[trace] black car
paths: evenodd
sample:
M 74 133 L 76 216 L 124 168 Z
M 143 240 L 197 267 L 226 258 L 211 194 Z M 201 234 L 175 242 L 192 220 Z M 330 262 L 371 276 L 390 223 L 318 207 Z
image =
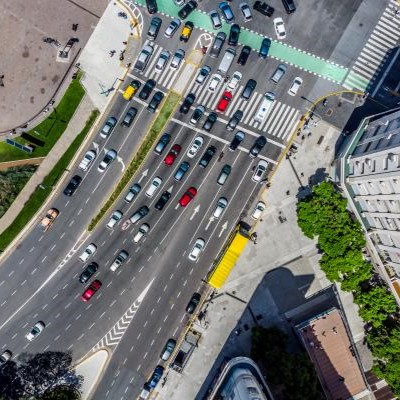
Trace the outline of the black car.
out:
M 245 65 L 251 52 L 251 48 L 247 45 L 242 48 L 242 49 L 238 59 L 237 62 L 240 65 Z
M 123 120 L 121 123 L 122 126 L 126 127 L 130 127 L 130 126 L 132 123 L 137 114 L 138 110 L 134 107 L 130 107 L 125 115 Z
M 179 18 L 183 20 L 184 19 L 188 17 L 191 13 L 193 11 L 197 8 L 198 5 L 196 1 L 192 0 L 189 1 L 189 2 L 184 5 L 184 6 L 178 13 Z
M 269 6 L 267 3 L 259 1 L 256 1 L 253 6 L 254 9 L 264 15 L 270 17 L 273 15 L 274 11 L 275 11 L 273 7 Z
M 153 96 L 150 102 L 147 107 L 147 110 L 150 112 L 154 113 L 162 101 L 164 97 L 164 94 L 160 91 L 156 91 Z
M 147 33 L 147 37 L 151 40 L 155 40 L 161 27 L 162 21 L 159 17 L 153 17 L 151 20 L 149 28 Z
M 182 113 L 187 114 L 189 111 L 194 102 L 196 97 L 195 94 L 191 93 L 189 93 L 184 100 L 181 106 L 180 107 L 179 112 Z
M 154 389 L 157 385 L 161 378 L 164 372 L 164 367 L 158 365 L 155 369 L 148 382 L 147 383 L 150 389 Z
M 201 105 L 198 105 L 193 112 L 190 120 L 190 124 L 195 125 L 197 124 L 203 115 L 205 111 L 205 107 Z
M 235 129 L 238 124 L 241 120 L 243 116 L 243 111 L 237 109 L 230 119 L 226 127 L 227 129 L 231 131 Z
M 164 191 L 156 203 L 155 206 L 156 209 L 161 211 L 164 207 L 168 201 L 171 197 L 171 193 L 167 191 Z
M 89 264 L 80 275 L 79 277 L 79 281 L 83 284 L 85 284 L 95 273 L 98 269 L 98 264 L 94 262 L 93 262 Z
M 186 312 L 189 314 L 193 314 L 195 310 L 200 302 L 201 296 L 199 293 L 194 293 L 191 298 L 186 308 Z
M 229 146 L 229 150 L 231 151 L 235 151 L 242 141 L 244 140 L 245 136 L 244 132 L 240 131 L 238 131 L 235 135 Z
M 199 162 L 199 166 L 203 168 L 206 168 L 217 150 L 214 146 L 209 146 L 206 150 Z
M 226 38 L 226 34 L 223 32 L 218 32 L 212 44 L 211 49 L 209 55 L 214 58 L 218 58 L 218 57 L 225 42 Z
M 146 0 L 146 4 L 148 12 L 151 14 L 157 13 L 158 11 L 158 6 L 156 0 Z
M 171 135 L 167 133 L 164 133 L 161 137 L 154 149 L 154 151 L 155 153 L 160 155 L 163 152 L 170 141 L 171 139 Z
M 217 119 L 217 114 L 214 112 L 210 112 L 210 113 L 207 118 L 205 122 L 204 123 L 202 128 L 207 131 L 210 132 Z
M 76 175 L 72 177 L 70 181 L 66 187 L 63 192 L 66 196 L 72 196 L 75 192 L 79 186 L 82 180 L 82 179 L 80 176 Z
M 267 143 L 267 139 L 263 136 L 259 136 L 254 143 L 249 152 L 249 156 L 253 158 L 254 158 L 258 155 L 265 145 Z
M 238 43 L 240 32 L 240 26 L 237 24 L 233 24 L 230 29 L 230 32 L 228 40 L 228 44 L 232 46 L 236 46 Z
M 271 44 L 271 40 L 268 38 L 264 38 L 262 41 L 260 48 L 259 55 L 259 57 L 264 58 L 264 59 L 267 58 Z
M 139 98 L 143 100 L 147 100 L 151 93 L 153 89 L 156 85 L 156 82 L 152 79 L 148 79 L 145 84 L 142 88 L 139 94 Z
M 251 79 L 249 79 L 246 84 L 241 94 L 241 97 L 247 100 L 250 98 L 254 91 L 257 84 L 257 83 L 255 80 Z

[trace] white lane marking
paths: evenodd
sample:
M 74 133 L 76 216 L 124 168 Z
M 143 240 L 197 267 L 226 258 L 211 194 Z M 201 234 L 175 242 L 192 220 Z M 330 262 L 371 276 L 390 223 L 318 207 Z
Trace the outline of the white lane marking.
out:
M 24 262 L 24 258 L 19 262 L 19 266 L 20 265 Z
M 8 301 L 3 301 L 3 302 L 0 306 L 1 307 L 3 307 L 7 302 Z
M 79 314 L 75 319 L 76 320 L 80 319 L 82 315 L 83 314 Z
M 137 341 L 141 336 L 141 332 L 140 332 L 137 337 Z
M 44 237 L 44 235 L 43 235 L 38 239 L 39 243 Z
M 162 328 L 160 326 L 158 330 L 157 333 L 158 334 L 159 334 Z
M 57 341 L 61 336 L 62 335 L 57 335 L 54 339 L 54 341 Z
M 12 337 L 12 340 L 15 339 L 15 338 L 18 334 L 19 333 L 15 333 Z
M 60 239 L 61 239 L 65 236 L 65 232 L 64 232 L 60 235 Z
M 60 294 L 56 293 L 52 298 L 54 301 L 55 299 L 55 298 Z
M 66 309 L 70 307 L 71 303 L 68 303 L 64 308 Z
M 177 298 L 179 298 L 181 294 L 181 291 L 179 291 L 177 295 Z
M 21 284 L 22 287 L 27 281 L 28 280 L 24 280 Z
M 15 289 L 11 295 L 12 296 L 18 291 L 16 290 Z
M 69 330 L 70 326 L 71 328 L 71 323 L 70 325 L 69 323 L 65 329 L 65 331 Z
M 1 287 L 5 282 L 4 279 L 0 284 Z
M 33 275 L 37 270 L 37 268 L 36 268 L 31 271 L 31 275 Z M 32 297 L 33 297 L 33 296 L 32 295 Z
M 122 290 L 120 294 L 121 297 L 123 294 L 126 290 L 126 288 Z
M 65 284 L 63 288 L 62 287 L 63 290 L 67 288 L 69 284 L 67 282 L 66 286 Z
M 144 327 L 146 327 L 148 323 L 148 321 L 146 320 L 143 326 Z
M 84 209 L 80 209 L 77 214 L 79 216 L 83 210 Z
M 89 326 L 88 330 L 90 330 L 94 327 L 92 326 L 95 326 L 95 323 L 93 323 Z
M 100 316 L 99 318 L 101 319 L 105 314 L 107 312 L 103 312 Z
M 74 223 L 76 221 L 72 220 L 69 224 L 68 226 L 71 227 Z
M 55 244 L 51 247 L 50 252 L 52 252 L 56 246 L 56 244 Z
M 154 346 L 153 345 L 155 341 L 154 339 L 153 339 L 150 345 L 150 346 Z
M 171 311 L 174 307 L 174 304 L 173 302 L 170 308 Z
M 146 359 L 148 354 L 148 352 L 146 352 L 143 357 L 143 359 Z
M 36 247 L 32 247 L 29 251 L 30 254 L 35 248 Z
M 164 319 L 164 323 L 165 323 L 168 317 L 168 315 L 166 315 L 166 317 Z
M 163 290 L 165 292 L 167 290 L 167 286 L 166 284 Z
M 82 339 L 85 335 L 83 332 L 77 339 L 78 341 Z
M 47 259 L 47 255 L 41 260 L 41 264 L 42 263 Z
M 151 315 L 154 313 L 155 309 L 153 308 L 150 314 Z
M 110 304 L 109 308 L 110 307 L 112 307 L 116 302 L 115 298 Z

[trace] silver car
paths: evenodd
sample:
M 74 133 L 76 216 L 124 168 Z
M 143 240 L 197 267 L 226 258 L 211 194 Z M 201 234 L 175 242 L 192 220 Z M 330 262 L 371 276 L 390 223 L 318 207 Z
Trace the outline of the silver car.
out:
M 178 69 L 184 59 L 185 55 L 185 51 L 181 49 L 178 49 L 175 53 L 171 61 L 170 68 L 176 70 L 174 69 Z
M 211 71 L 211 69 L 209 66 L 205 65 L 206 66 L 201 67 L 196 77 L 195 82 L 201 85 L 205 82 L 209 75 Z
M 118 223 L 121 219 L 123 215 L 123 214 L 121 211 L 117 210 L 115 210 L 112 214 L 106 226 L 109 229 L 113 229 Z
M 228 204 L 228 200 L 224 197 L 220 197 L 215 208 L 213 213 L 213 217 L 216 219 L 219 219 L 222 215 L 224 211 Z
M 124 263 L 125 263 L 128 258 L 129 254 L 124 250 L 121 250 L 110 267 L 110 270 L 114 272 Z
M 176 18 L 172 20 L 168 26 L 164 34 L 167 38 L 171 38 L 181 25 L 181 22 L 179 18 Z
M 135 183 L 129 190 L 124 199 L 127 203 L 130 203 L 138 194 L 141 190 L 141 186 L 137 183 Z
M 155 66 L 155 71 L 158 73 L 162 72 L 166 66 L 169 60 L 170 56 L 170 55 L 169 51 L 165 50 L 163 50 L 160 54 L 159 58 Z
M 114 117 L 109 117 L 103 126 L 100 132 L 100 136 L 103 138 L 107 138 L 112 132 L 117 122 L 117 119 Z
M 90 150 L 86 152 L 78 167 L 80 169 L 84 171 L 87 171 L 90 166 L 95 159 L 97 155 L 95 151 L 94 150 Z
M 103 172 L 107 169 L 112 162 L 117 158 L 117 153 L 115 150 L 111 149 L 109 150 L 108 150 L 98 167 L 98 171 Z
M 210 18 L 213 28 L 213 29 L 217 30 L 221 28 L 222 28 L 222 24 L 221 19 L 218 12 L 215 10 L 211 10 L 209 13 Z

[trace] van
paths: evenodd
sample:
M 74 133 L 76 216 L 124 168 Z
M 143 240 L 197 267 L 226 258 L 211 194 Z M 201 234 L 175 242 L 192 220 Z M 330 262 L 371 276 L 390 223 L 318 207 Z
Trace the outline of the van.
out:
M 222 75 L 226 75 L 233 61 L 236 54 L 236 51 L 232 48 L 228 48 L 225 52 L 225 53 L 221 62 L 218 68 L 218 72 L 222 74 Z
M 288 14 L 294 13 L 296 11 L 296 7 L 293 0 L 282 0 L 283 5 L 285 9 Z
M 262 123 L 265 119 L 268 113 L 271 109 L 275 101 L 275 94 L 271 92 L 267 92 L 264 96 L 262 102 L 253 117 L 256 122 Z

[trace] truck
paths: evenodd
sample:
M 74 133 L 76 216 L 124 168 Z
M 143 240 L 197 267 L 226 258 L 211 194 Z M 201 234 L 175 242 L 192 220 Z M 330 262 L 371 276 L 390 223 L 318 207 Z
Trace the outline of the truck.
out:
M 170 366 L 175 371 L 181 374 L 190 357 L 192 353 L 197 346 L 197 344 L 202 334 L 192 329 L 187 332 L 187 333 L 178 350 L 176 353 L 175 357 Z
M 222 59 L 218 68 L 218 72 L 222 75 L 226 75 L 233 61 L 236 54 L 236 50 L 232 48 L 228 48 L 225 52 L 225 53 Z
M 138 58 L 134 66 L 134 70 L 138 71 L 139 72 L 143 72 L 147 65 L 152 55 L 154 50 L 153 46 L 150 42 L 149 44 L 145 45 L 139 54 Z
M 53 208 L 52 208 L 47 211 L 46 215 L 41 221 L 40 225 L 40 229 L 44 232 L 46 232 L 51 226 L 55 220 L 58 216 L 59 215 L 59 211 L 57 209 Z

